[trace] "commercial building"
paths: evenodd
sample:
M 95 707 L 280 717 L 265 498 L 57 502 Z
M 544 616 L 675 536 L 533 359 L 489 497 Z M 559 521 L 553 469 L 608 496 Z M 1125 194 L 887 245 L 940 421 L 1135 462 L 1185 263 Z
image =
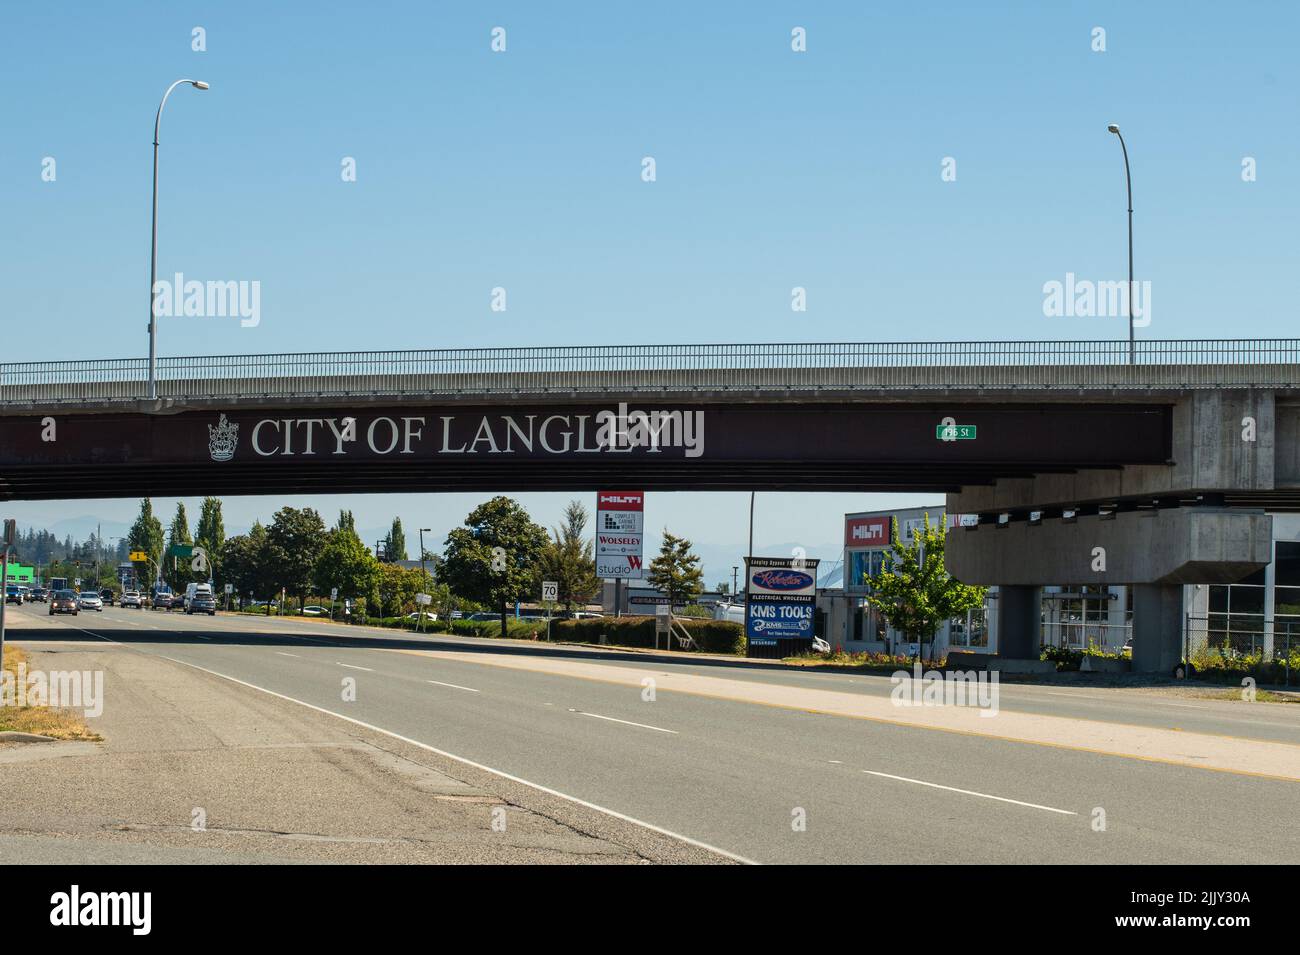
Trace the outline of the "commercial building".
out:
M 1244 653 L 1282 654 L 1300 644 L 1300 514 L 1277 513 L 1272 516 L 1271 563 L 1239 582 L 1222 585 L 1184 585 L 1182 617 L 1185 646 L 1191 651 L 1208 644 Z M 818 607 L 827 614 L 826 634 L 831 643 L 851 652 L 909 653 L 915 648 L 867 603 L 868 578 L 880 572 L 889 550 L 892 521 L 897 520 L 901 539 L 907 544 L 928 515 L 932 525 L 942 519 L 949 533 L 959 533 L 969 517 L 944 515 L 942 506 L 845 514 L 842 587 L 820 590 Z M 1038 595 L 1041 618 L 1041 645 L 1081 649 L 1091 646 L 1114 652 L 1131 645 L 1134 589 L 1123 585 L 1090 585 L 1086 586 L 1043 586 Z M 941 626 L 936 636 L 935 652 L 938 657 L 950 649 L 995 654 L 999 587 L 990 586 L 983 606 Z

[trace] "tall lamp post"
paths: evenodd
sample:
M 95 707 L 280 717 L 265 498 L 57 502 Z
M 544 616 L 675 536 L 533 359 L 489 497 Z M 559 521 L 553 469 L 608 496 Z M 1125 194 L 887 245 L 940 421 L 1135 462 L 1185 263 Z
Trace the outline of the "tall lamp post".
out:
M 422 578 L 426 594 L 430 591 L 427 572 L 425 568 L 425 550 L 423 542 L 423 532 L 432 530 L 429 528 L 419 528 L 420 559 Z M 429 605 L 417 605 L 417 630 L 421 630 L 423 620 L 424 606 L 431 606 L 431 600 Z
M 1129 329 L 1129 365 L 1135 364 L 1135 348 L 1133 314 L 1133 299 L 1134 289 L 1133 266 L 1133 210 L 1130 169 L 1126 146 L 1123 137 L 1117 124 L 1109 124 L 1107 128 L 1109 132 L 1117 136 L 1122 148 L 1125 167 L 1128 204 L 1128 257 L 1129 271 L 1127 308 Z
M 154 313 L 154 289 L 156 280 L 157 258 L 157 208 L 158 204 L 159 132 L 162 111 L 171 92 L 178 86 L 187 83 L 201 91 L 210 89 L 208 82 L 186 79 L 182 79 L 174 82 L 163 95 L 156 115 L 153 148 L 152 236 L 151 243 L 150 301 L 149 316 L 149 362 L 148 399 L 157 398 L 156 372 L 157 317 Z

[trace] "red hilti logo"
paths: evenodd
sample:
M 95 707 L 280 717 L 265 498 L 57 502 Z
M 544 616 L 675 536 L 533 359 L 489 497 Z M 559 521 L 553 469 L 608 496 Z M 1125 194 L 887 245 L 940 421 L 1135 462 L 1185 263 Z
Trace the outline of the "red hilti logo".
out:
M 644 497 L 643 492 L 627 492 L 598 492 L 598 509 L 605 509 L 616 510 L 620 509 L 633 510 L 642 510 Z

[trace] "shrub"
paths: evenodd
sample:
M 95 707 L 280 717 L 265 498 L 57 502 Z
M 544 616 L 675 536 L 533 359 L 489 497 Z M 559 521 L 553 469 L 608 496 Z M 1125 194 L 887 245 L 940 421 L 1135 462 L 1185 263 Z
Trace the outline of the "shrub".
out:
M 656 620 L 650 616 L 614 618 L 595 618 L 561 621 L 552 625 L 552 639 L 581 643 L 599 643 L 603 633 L 607 643 L 626 647 L 654 648 L 656 640 Z M 737 622 L 697 619 L 684 621 L 677 619 L 674 627 L 686 629 L 702 652 L 738 655 L 744 655 L 746 647 L 743 628 Z

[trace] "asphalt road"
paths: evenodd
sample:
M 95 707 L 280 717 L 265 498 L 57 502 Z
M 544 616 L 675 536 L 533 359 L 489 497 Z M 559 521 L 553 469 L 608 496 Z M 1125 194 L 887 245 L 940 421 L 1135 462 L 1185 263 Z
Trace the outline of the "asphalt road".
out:
M 327 623 L 267 621 L 235 616 L 199 617 L 112 608 L 59 621 L 58 638 L 108 639 L 308 705 L 747 859 L 767 863 L 1283 863 L 1300 857 L 1299 782 L 809 712 L 664 690 L 647 702 L 641 688 L 574 676 L 491 665 L 493 658 L 568 660 L 661 672 L 698 672 L 727 679 L 887 696 L 888 679 L 570 648 L 560 649 L 467 639 L 344 635 Z M 1122 691 L 1003 685 L 1001 707 L 1005 710 L 1300 744 L 1300 706 L 1161 699 Z M 10 614 L 15 639 L 34 641 L 55 636 L 51 630 L 22 630 L 23 615 L 45 611 L 39 604 Z M 344 680 L 355 680 L 356 699 L 343 701 Z

